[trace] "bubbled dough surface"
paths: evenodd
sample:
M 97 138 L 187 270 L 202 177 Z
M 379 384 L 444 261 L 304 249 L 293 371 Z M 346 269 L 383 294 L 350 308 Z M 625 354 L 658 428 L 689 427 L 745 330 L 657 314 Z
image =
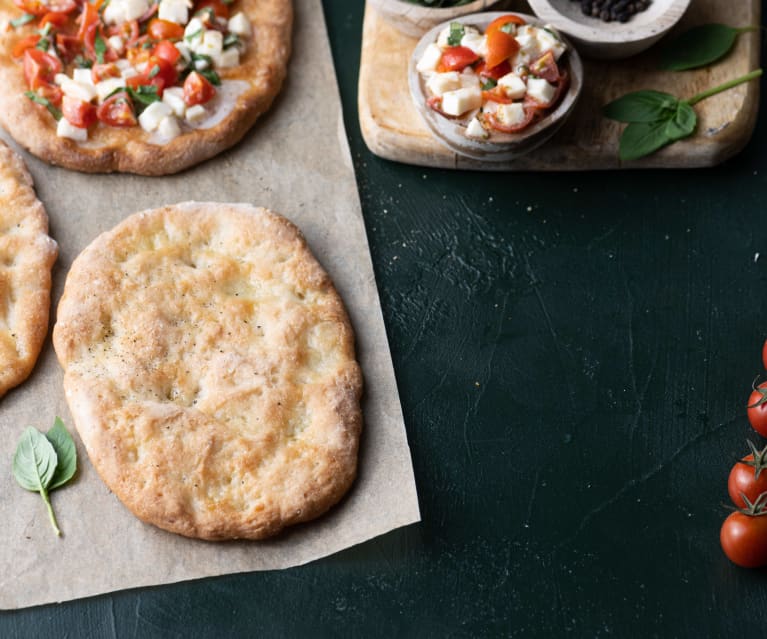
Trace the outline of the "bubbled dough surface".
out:
M 41 202 L 36 198 L 31 177 L 21 159 L 4 144 L 0 142 L 0 395 L 25 380 L 33 369 L 48 330 L 52 267 L 58 255 L 57 245 L 48 235 L 48 217 Z
M 287 525 L 316 517 L 339 500 L 355 477 L 360 420 L 361 373 L 354 354 L 353 334 L 343 305 L 329 278 L 310 252 L 297 227 L 274 213 L 244 205 L 188 203 L 135 214 L 95 240 L 74 262 L 60 303 L 53 342 L 64 371 L 65 392 L 76 425 L 94 465 L 110 489 L 141 519 L 182 535 L 212 539 L 266 537 Z

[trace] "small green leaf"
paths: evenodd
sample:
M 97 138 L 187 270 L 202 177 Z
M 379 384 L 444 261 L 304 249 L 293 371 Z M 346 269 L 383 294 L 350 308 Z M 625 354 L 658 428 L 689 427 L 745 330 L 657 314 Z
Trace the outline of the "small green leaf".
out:
M 712 23 L 698 26 L 687 31 L 668 43 L 661 51 L 661 59 L 660 68 L 664 70 L 680 71 L 698 68 L 713 63 L 726 55 L 732 48 L 739 34 L 744 31 L 752 30 L 748 27 L 740 29 L 721 24 Z
M 160 71 L 160 69 L 159 65 L 155 64 L 150 71 L 148 75 L 148 78 L 153 78 L 157 76 Z
M 690 136 L 695 130 L 697 123 L 697 116 L 693 108 L 687 102 L 680 102 L 677 109 L 672 118 L 667 121 L 665 130 L 665 134 L 673 141 L 675 141 Z
M 60 418 L 56 417 L 54 425 L 46 434 L 46 439 L 51 443 L 57 455 L 57 462 L 56 469 L 50 484 L 49 490 L 55 489 L 67 483 L 75 474 L 77 467 L 77 460 L 75 444 L 70 434 Z
M 672 139 L 667 136 L 665 132 L 668 120 L 659 120 L 661 121 L 647 123 L 643 122 L 630 123 L 624 131 L 620 139 L 619 148 L 619 156 L 621 160 L 635 160 L 650 154 L 670 143 Z
M 233 33 L 229 33 L 224 37 L 222 45 L 224 49 L 230 48 L 232 46 L 237 46 L 240 42 L 240 37 Z
M 25 13 L 20 17 L 10 21 L 10 24 L 14 29 L 27 24 L 35 19 L 34 15 L 29 13 Z
M 23 433 L 15 452 L 12 467 L 14 477 L 21 486 L 27 490 L 40 493 L 48 487 L 55 472 L 57 464 L 57 455 L 52 445 L 43 434 L 33 427 L 28 427 Z
M 106 42 L 101 37 L 97 35 L 94 41 L 94 50 L 96 54 L 97 60 L 99 64 L 104 64 L 104 56 L 107 50 Z
M 481 89 L 484 91 L 489 91 L 497 86 L 497 81 L 492 78 L 485 78 L 481 85 Z
M 24 94 L 27 98 L 36 103 L 46 107 L 50 113 L 57 121 L 61 119 L 62 115 L 61 111 L 54 106 L 48 99 L 43 97 L 32 91 L 26 91 Z
M 199 74 L 206 78 L 209 82 L 215 86 L 221 86 L 221 81 L 219 75 L 215 71 L 211 69 L 205 69 L 203 70 L 197 71 Z
M 603 114 L 608 118 L 622 122 L 647 123 L 655 122 L 659 119 L 667 117 L 675 111 L 678 101 L 676 97 L 667 93 L 651 90 L 643 90 L 624 95 L 603 107 Z
M 465 34 L 465 29 L 462 23 L 456 22 L 450 22 L 450 28 L 449 35 L 447 39 L 448 46 L 460 46 L 462 38 Z

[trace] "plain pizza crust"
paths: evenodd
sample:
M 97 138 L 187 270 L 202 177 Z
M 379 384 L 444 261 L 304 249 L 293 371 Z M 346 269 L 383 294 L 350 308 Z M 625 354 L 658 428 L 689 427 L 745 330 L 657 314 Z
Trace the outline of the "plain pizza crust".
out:
M 175 173 L 214 156 L 238 142 L 268 108 L 279 91 L 286 75 L 290 54 L 293 13 L 291 0 L 235 0 L 233 11 L 243 11 L 250 20 L 253 32 L 239 66 L 217 70 L 229 93 L 236 95 L 228 116 L 211 128 L 189 130 L 165 144 L 151 144 L 152 135 L 139 127 L 121 128 L 96 125 L 90 128 L 89 141 L 82 143 L 56 136 L 56 122 L 44 107 L 32 103 L 23 93 L 28 90 L 21 61 L 11 56 L 14 45 L 29 32 L 23 29 L 0 32 L 0 124 L 23 146 L 46 162 L 85 172 L 126 172 L 147 175 L 161 175 Z M 9 1 L 0 5 L 0 23 L 18 17 L 22 12 Z
M 186 203 L 134 214 L 90 244 L 72 264 L 58 310 L 53 339 L 64 372 L 64 389 L 73 417 L 91 461 L 107 485 L 138 518 L 178 534 L 206 539 L 259 538 L 273 535 L 285 526 L 317 517 L 341 499 L 355 478 L 361 421 L 361 371 L 355 359 L 353 333 L 345 308 L 330 279 L 312 254 L 298 229 L 286 219 L 267 210 L 241 204 Z
M 36 362 L 48 330 L 50 305 L 51 271 L 58 254 L 57 244 L 48 235 L 48 218 L 43 206 L 35 195 L 32 179 L 20 157 L 0 141 L 0 396 L 24 381 L 30 374 Z

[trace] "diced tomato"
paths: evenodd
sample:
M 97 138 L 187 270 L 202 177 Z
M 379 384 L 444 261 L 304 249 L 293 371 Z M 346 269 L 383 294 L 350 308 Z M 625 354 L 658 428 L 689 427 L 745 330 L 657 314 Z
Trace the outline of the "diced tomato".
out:
M 121 73 L 120 70 L 115 63 L 109 62 L 111 63 L 95 64 L 92 66 L 91 73 L 94 84 L 107 78 L 116 77 L 121 77 Z
M 181 54 L 174 44 L 168 40 L 162 40 L 153 49 L 152 55 L 158 58 L 161 58 L 173 65 L 177 63 L 181 55 Z
M 134 90 L 139 88 L 141 86 L 153 86 L 156 88 L 158 96 L 162 96 L 166 85 L 164 80 L 159 75 L 151 78 L 150 79 L 149 74 L 145 73 L 136 76 L 132 76 L 126 79 L 126 85 Z
M 482 77 L 498 80 L 505 75 L 511 72 L 511 67 L 510 62 L 507 60 L 502 63 L 492 68 L 487 67 L 484 61 L 480 61 L 475 67 L 475 72 Z
M 170 21 L 158 18 L 153 18 L 149 23 L 147 31 L 151 39 L 158 40 L 181 40 L 184 36 L 184 28 L 180 25 Z
M 83 6 L 82 12 L 80 15 L 77 37 L 81 42 L 85 42 L 89 30 L 94 24 L 98 24 L 100 20 L 97 6 L 86 1 Z
M 135 89 L 141 86 L 155 86 L 159 96 L 163 96 L 164 88 L 172 86 L 176 83 L 178 76 L 175 66 L 163 58 L 152 56 L 147 60 L 147 68 L 145 72 L 136 76 L 131 77 L 126 80 L 128 86 Z
M 60 28 L 66 25 L 69 20 L 69 16 L 67 13 L 51 12 L 47 12 L 42 18 L 39 23 L 40 29 L 44 28 L 46 24 L 51 24 L 53 27 Z
M 534 75 L 547 81 L 553 84 L 557 82 L 560 78 L 560 73 L 552 51 L 547 51 L 532 63 L 529 67 L 530 72 Z
M 39 41 L 41 36 L 35 34 L 33 35 L 29 35 L 18 41 L 12 50 L 12 55 L 17 58 L 21 57 L 27 49 L 34 48 Z
M 43 84 L 37 88 L 35 92 L 40 96 L 47 99 L 53 105 L 57 107 L 61 105 L 63 93 L 59 86 L 51 84 Z
M 485 62 L 487 68 L 491 69 L 515 56 L 519 50 L 520 46 L 515 37 L 499 29 L 487 32 L 487 47 L 488 51 Z
M 503 133 L 516 133 L 521 131 L 528 127 L 534 120 L 537 113 L 535 109 L 525 109 L 525 119 L 517 124 L 509 125 L 503 124 L 494 113 L 488 113 L 484 114 L 484 118 L 491 127 L 496 130 Z
M 60 13 L 69 13 L 74 10 L 77 6 L 76 0 L 49 0 L 45 2 L 41 0 L 14 0 L 14 4 L 20 8 L 25 12 L 38 16 L 43 16 L 49 12 Z
M 520 16 L 508 14 L 508 15 L 501 16 L 492 21 L 488 26 L 485 32 L 487 34 L 499 30 L 506 24 L 525 25 L 526 21 L 522 18 Z
M 119 127 L 128 127 L 137 125 L 137 121 L 130 98 L 126 92 L 120 92 L 106 99 L 98 108 L 97 113 L 98 120 L 110 126 Z
M 66 61 L 70 61 L 82 52 L 82 44 L 76 36 L 57 33 L 55 37 L 56 41 L 56 48 L 61 58 Z
M 96 39 L 100 38 L 103 42 L 105 39 L 100 22 L 94 22 L 87 29 L 84 41 L 84 45 L 89 59 L 98 62 L 100 57 L 96 50 Z M 113 62 L 119 58 L 119 54 L 113 49 L 107 46 L 101 57 L 100 63 L 109 62 Z
M 482 99 L 485 101 L 490 101 L 498 103 L 511 104 L 513 100 L 505 95 L 497 89 L 492 90 L 487 90 L 482 92 Z
M 139 37 L 132 47 L 128 48 L 126 55 L 129 62 L 135 67 L 142 63 L 147 62 L 151 54 L 151 43 L 148 35 L 144 35 Z
M 189 106 L 197 105 L 206 103 L 215 96 L 216 90 L 210 81 L 198 72 L 194 71 L 187 76 L 183 86 L 184 101 Z
M 196 4 L 194 11 L 197 13 L 207 8 L 212 9 L 215 16 L 227 19 L 229 18 L 229 6 L 220 0 L 202 0 Z
M 448 47 L 444 50 L 437 69 L 439 72 L 456 71 L 462 71 L 464 68 L 477 61 L 479 57 L 475 52 L 467 47 L 459 46 Z
M 52 84 L 56 74 L 62 70 L 62 64 L 58 59 L 38 49 L 31 48 L 24 51 L 23 65 L 24 73 L 26 79 L 29 87 L 34 90 L 46 84 Z
M 138 20 L 131 20 L 115 25 L 110 26 L 107 30 L 108 35 L 111 36 L 117 35 L 121 37 L 126 47 L 130 47 L 134 45 L 140 36 L 140 29 Z
M 96 122 L 97 117 L 97 113 L 95 105 L 67 95 L 63 95 L 62 108 L 63 115 L 73 126 L 81 128 L 87 128 Z

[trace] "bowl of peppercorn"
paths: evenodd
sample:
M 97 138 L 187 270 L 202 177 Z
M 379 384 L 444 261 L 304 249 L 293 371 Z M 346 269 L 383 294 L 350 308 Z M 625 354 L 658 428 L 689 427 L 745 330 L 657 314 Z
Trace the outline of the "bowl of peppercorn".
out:
M 574 42 L 580 53 L 588 57 L 603 59 L 614 59 L 630 57 L 650 47 L 668 32 L 681 18 L 690 4 L 690 0 L 529 0 L 530 7 L 540 19 L 566 34 Z

